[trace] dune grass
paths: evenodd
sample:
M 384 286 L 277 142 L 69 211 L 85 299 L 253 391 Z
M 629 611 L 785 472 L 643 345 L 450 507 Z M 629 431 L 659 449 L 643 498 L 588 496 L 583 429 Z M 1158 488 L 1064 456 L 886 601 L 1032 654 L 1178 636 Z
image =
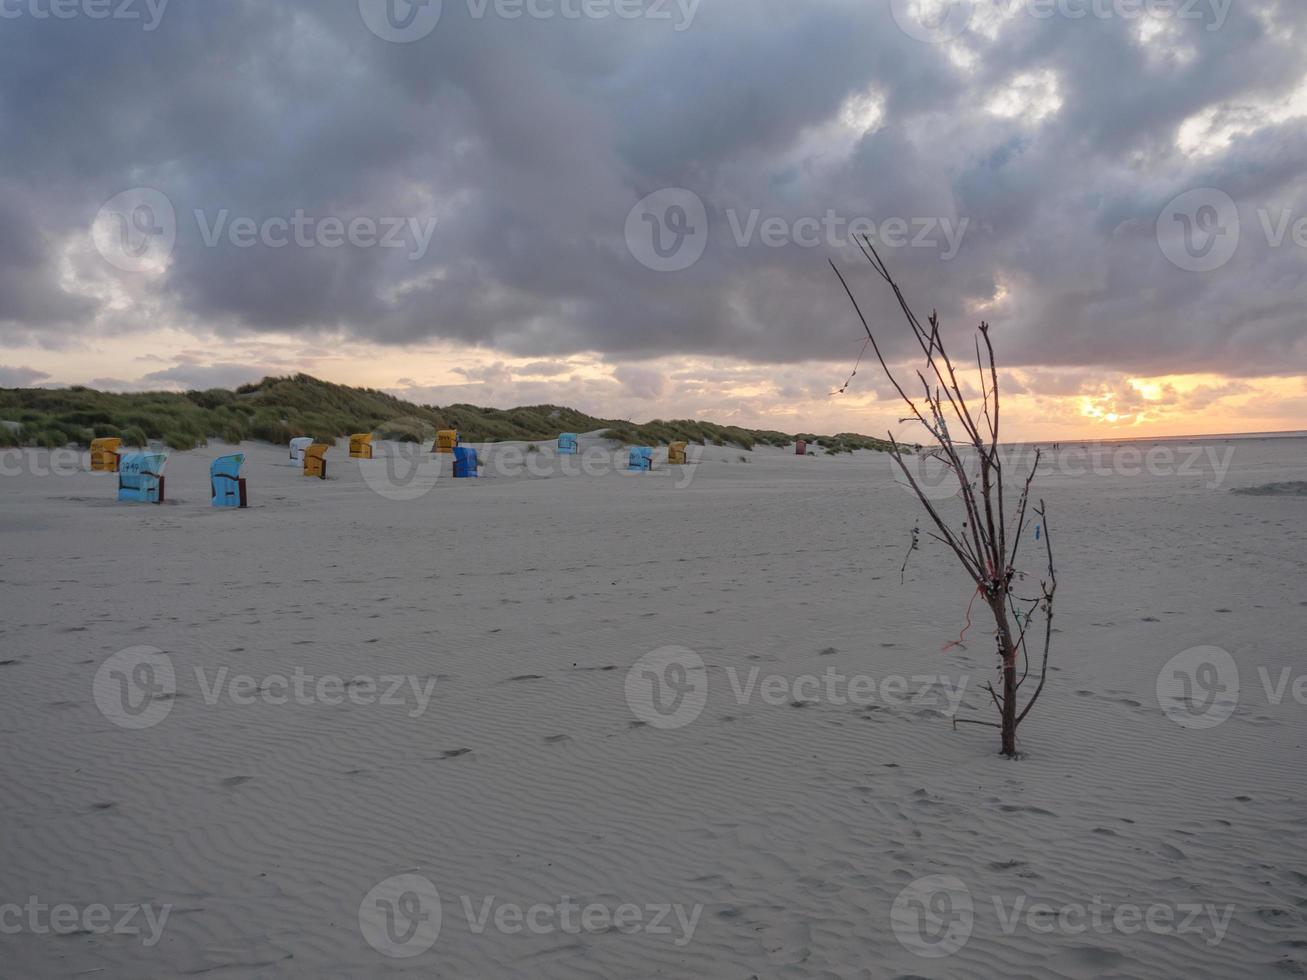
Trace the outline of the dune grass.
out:
M 754 430 L 694 420 L 658 421 L 642 424 L 596 418 L 570 408 L 548 405 L 498 409 L 459 404 L 442 407 L 417 405 L 377 390 L 339 385 L 302 375 L 266 379 L 231 391 L 224 389 L 185 392 L 108 393 L 80 386 L 63 389 L 0 389 L 0 446 L 88 446 L 93 438 L 116 437 L 135 448 L 156 440 L 175 450 L 191 450 L 215 438 L 232 444 L 252 439 L 282 445 L 302 435 L 330 444 L 355 433 L 368 432 L 387 440 L 429 443 L 438 429 L 458 429 L 466 442 L 538 441 L 554 439 L 562 432 L 600 432 L 624 444 L 663 445 L 676 441 L 753 449 L 757 445 L 792 446 L 796 436 L 772 430 Z M 831 437 L 802 436 L 832 453 L 888 448 L 885 442 L 850 433 Z

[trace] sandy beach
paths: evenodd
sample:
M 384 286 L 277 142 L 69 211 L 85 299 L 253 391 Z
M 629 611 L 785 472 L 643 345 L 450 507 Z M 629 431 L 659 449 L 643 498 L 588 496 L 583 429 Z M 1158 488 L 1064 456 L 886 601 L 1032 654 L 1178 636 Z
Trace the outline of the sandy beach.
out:
M 0 980 L 1284 980 L 1307 971 L 1307 0 L 269 0 L 0 0 Z
M 629 476 L 586 439 L 590 474 L 540 448 L 482 446 L 483 479 L 413 483 L 333 449 L 327 482 L 302 478 L 281 447 L 245 443 L 250 510 L 210 509 L 206 467 L 222 446 L 170 457 L 166 506 L 114 504 L 112 477 L 43 465 L 35 451 L 9 451 L 0 497 L 5 613 L 0 628 L 3 919 L 4 976 L 437 977 L 1266 977 L 1307 973 L 1307 809 L 1302 760 L 1307 724 L 1304 499 L 1231 494 L 1234 488 L 1307 479 L 1302 438 L 1174 443 L 1172 463 L 1079 470 L 1064 457 L 1039 478 L 1057 543 L 1061 595 L 1049 689 L 1021 733 L 1022 760 L 999 758 L 991 729 L 952 725 L 951 717 L 985 719 L 995 657 L 981 619 L 959 646 L 971 585 L 930 541 L 899 574 L 919 508 L 878 453 L 813 458 L 708 447 L 689 470 Z M 1187 720 L 1162 705 L 1175 658 L 1205 647 L 1226 651 L 1237 666 L 1237 689 Z M 671 713 L 650 712 L 648 678 L 695 680 L 697 657 L 704 682 Z M 916 941 L 911 925 L 941 881 L 954 900 Z M 139 929 L 101 929 L 99 906 Z

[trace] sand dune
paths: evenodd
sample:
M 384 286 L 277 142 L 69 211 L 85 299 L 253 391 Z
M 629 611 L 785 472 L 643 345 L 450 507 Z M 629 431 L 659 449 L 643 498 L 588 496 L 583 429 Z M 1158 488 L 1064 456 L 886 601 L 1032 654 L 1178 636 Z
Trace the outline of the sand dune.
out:
M 159 939 L 77 927 L 58 937 L 25 929 L 0 934 L 5 976 L 589 977 L 1218 977 L 1307 973 L 1307 812 L 1302 761 L 1307 707 L 1294 699 L 1307 611 L 1303 500 L 1232 495 L 1231 489 L 1307 478 L 1301 440 L 1234 441 L 1228 472 L 1046 473 L 1040 485 L 1054 518 L 1062 582 L 1053 681 L 1022 733 L 1024 760 L 1003 761 L 989 729 L 952 727 L 946 689 L 964 683 L 960 717 L 983 718 L 994 660 L 981 624 L 955 649 L 970 588 L 945 555 L 927 544 L 898 578 L 917 508 L 880 455 L 817 457 L 708 448 L 693 471 L 630 477 L 589 437 L 590 472 L 574 472 L 548 448 L 483 447 L 484 480 L 410 471 L 401 446 L 379 446 L 383 459 L 358 464 L 336 448 L 326 482 L 302 479 L 277 448 L 246 445 L 250 510 L 209 509 L 206 465 L 223 447 L 171 457 L 166 507 L 114 505 L 111 476 L 46 474 L 28 460 L 0 477 L 5 615 L 0 623 L 4 795 L 0 903 L 169 908 Z M 1240 694 L 1227 721 L 1204 729 L 1175 723 L 1158 703 L 1158 673 L 1176 656 L 1200 646 L 1227 650 L 1238 667 Z M 692 720 L 671 729 L 644 723 L 630 702 L 628 674 L 640 658 L 669 646 L 702 658 L 708 693 Z M 902 928 L 906 887 L 932 875 L 961 881 L 970 904 L 963 943 L 947 957 L 925 957 Z M 161 719 L 133 729 L 105 709 L 109 658 L 142 647 L 159 650 L 175 674 L 175 695 L 150 703 Z M 439 936 L 408 958 L 378 951 L 377 917 L 393 897 L 382 883 L 407 874 L 439 891 Z M 1190 928 L 1076 929 L 1078 907 L 1203 909 Z M 561 929 L 560 904 L 635 910 L 642 928 Z M 873 679 L 876 696 L 857 700 L 796 682 L 830 672 Z M 298 676 L 374 682 L 297 698 L 281 685 Z M 512 908 L 535 907 L 540 928 L 512 932 Z M 1261 680 L 1291 678 L 1277 704 Z M 236 696 L 225 684 L 243 675 L 257 686 Z M 886 678 L 908 682 L 905 695 L 885 697 Z

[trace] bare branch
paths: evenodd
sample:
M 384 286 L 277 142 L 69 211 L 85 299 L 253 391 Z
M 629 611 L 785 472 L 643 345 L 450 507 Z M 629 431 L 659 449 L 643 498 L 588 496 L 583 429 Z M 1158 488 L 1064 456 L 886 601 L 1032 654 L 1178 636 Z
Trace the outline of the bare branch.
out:
M 1025 575 L 1016 566 L 1022 540 L 1029 525 L 1031 490 L 1042 456 L 1038 449 L 1015 510 L 1015 531 L 1009 554 L 1008 514 L 1003 457 L 1000 452 L 1001 392 L 989 323 L 981 322 L 974 345 L 979 386 L 978 415 L 974 414 L 962 390 L 953 358 L 949 354 L 938 314 L 934 310 L 924 323 L 918 318 L 870 238 L 864 235 L 857 243 L 864 258 L 890 288 L 926 363 L 914 371 L 922 393 L 916 400 L 909 396 L 889 366 L 851 287 L 832 261 L 831 265 L 856 312 L 884 372 L 913 415 L 900 421 L 916 421 L 931 435 L 934 445 L 921 456 L 938 460 L 957 481 L 957 491 L 942 504 L 928 497 L 906 461 L 903 448 L 891 433 L 890 452 L 895 465 L 935 527 L 926 534 L 949 548 L 973 580 L 991 611 L 1002 680 L 1001 694 L 991 683 L 985 686 L 1001 717 L 1002 746 L 1004 755 L 1016 755 L 1016 730 L 1045 689 L 1051 645 L 1053 597 L 1057 585 L 1050 540 L 1046 540 L 1048 570 L 1038 599 L 1021 598 L 1014 590 L 1014 581 Z M 1038 684 L 1028 703 L 1018 712 L 1018 691 L 1032 675 L 1029 631 L 1040 608 L 1045 614 L 1045 642 Z M 961 503 L 961 523 L 950 523 L 943 504 L 953 505 Z M 904 582 L 907 560 L 918 547 L 920 528 L 913 528 L 913 542 L 899 576 Z M 968 462 L 974 450 L 976 471 L 969 470 Z M 1044 501 L 1034 512 L 1044 520 Z M 949 427 L 960 428 L 956 438 Z

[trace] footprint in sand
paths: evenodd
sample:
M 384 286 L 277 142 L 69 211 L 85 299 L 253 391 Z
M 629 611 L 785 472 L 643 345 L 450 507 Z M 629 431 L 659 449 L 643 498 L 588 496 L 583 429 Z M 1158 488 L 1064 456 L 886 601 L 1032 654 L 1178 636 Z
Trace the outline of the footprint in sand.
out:
M 1257 916 L 1268 924 L 1273 926 L 1287 928 L 1297 926 L 1301 921 L 1301 915 L 1295 910 L 1286 906 L 1280 907 L 1259 907 L 1256 911 Z
M 1181 849 L 1169 844 L 1163 843 L 1156 847 L 1154 852 L 1170 860 L 1186 860 L 1187 856 Z
M 1094 971 L 1089 975 L 1099 975 L 1119 966 L 1127 961 L 1127 957 L 1120 953 L 1099 947 L 1082 946 L 1073 948 L 1064 953 L 1058 955 L 1057 960 L 1064 968 L 1080 971 Z

